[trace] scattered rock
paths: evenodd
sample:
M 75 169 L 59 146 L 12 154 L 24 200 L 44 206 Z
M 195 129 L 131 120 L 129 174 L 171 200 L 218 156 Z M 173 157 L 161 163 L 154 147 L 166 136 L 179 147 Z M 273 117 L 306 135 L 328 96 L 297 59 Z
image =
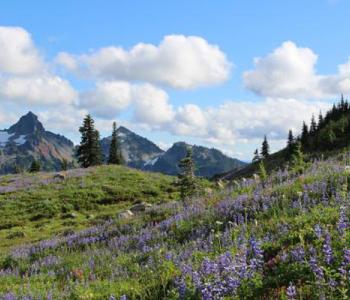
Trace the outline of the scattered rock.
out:
M 210 188 L 208 187 L 204 189 L 204 191 L 208 196 L 209 194 L 209 196 L 213 194 L 213 190 Z
M 139 212 L 144 211 L 147 209 L 152 207 L 152 205 L 148 203 L 144 202 L 140 202 L 142 203 L 137 203 L 133 205 L 130 209 L 131 212 L 135 213 Z
M 220 181 L 217 181 L 217 185 L 220 189 L 224 189 L 225 186 L 223 181 L 222 180 L 218 180 Z
M 7 236 L 7 240 L 8 239 L 20 238 L 25 237 L 25 233 L 21 231 L 16 231 L 11 233 Z
M 73 213 L 65 213 L 67 214 L 64 214 L 63 213 L 62 218 L 67 219 L 73 219 L 77 218 L 77 214 Z
M 134 215 L 134 213 L 130 210 L 126 210 L 126 211 L 119 213 L 118 217 L 121 219 L 129 219 L 133 217 Z
M 65 180 L 66 178 L 67 177 L 63 174 L 59 173 L 56 174 L 52 177 L 57 180 Z

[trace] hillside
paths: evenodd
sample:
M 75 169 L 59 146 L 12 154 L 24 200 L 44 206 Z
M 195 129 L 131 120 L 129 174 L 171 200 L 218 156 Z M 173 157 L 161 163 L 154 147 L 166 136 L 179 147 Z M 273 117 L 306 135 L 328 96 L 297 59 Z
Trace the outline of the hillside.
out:
M 9 128 L 4 130 L 0 130 L 0 174 L 13 173 L 20 170 L 27 170 L 34 159 L 41 161 L 42 170 L 60 170 L 63 159 L 69 162 L 73 162 L 74 147 L 73 143 L 63 136 L 46 131 L 36 115 L 31 112 L 21 117 L 18 122 Z
M 311 161 L 318 158 L 323 158 L 331 156 L 342 151 L 346 151 L 350 146 L 350 103 L 342 97 L 339 103 L 333 105 L 332 109 L 326 112 L 324 116 L 321 113 L 318 117 L 318 121 L 313 115 L 309 127 L 305 122 L 301 125 L 302 130 L 295 140 L 300 142 L 306 160 Z M 268 170 L 274 170 L 283 169 L 289 162 L 287 145 L 286 147 L 264 159 L 264 164 Z M 219 174 L 215 177 L 218 179 L 223 179 L 230 180 L 242 177 L 249 177 L 258 172 L 258 163 L 256 162 L 247 165 L 239 170 L 233 169 L 225 173 Z
M 103 166 L 95 168 L 69 170 L 58 175 L 54 173 L 47 173 L 12 175 L 0 176 L 0 254 L 4 254 L 4 249 L 17 244 L 36 242 L 54 235 L 63 236 L 73 231 L 80 230 L 117 216 L 120 212 L 131 207 L 134 203 L 144 201 L 153 205 L 178 199 L 179 195 L 174 184 L 175 178 L 155 173 L 151 174 L 124 167 L 112 166 Z
M 192 147 L 192 154 L 195 165 L 195 175 L 209 178 L 217 174 L 232 170 L 238 170 L 242 168 L 247 164 L 243 162 L 229 157 L 218 150 L 213 148 L 209 148 L 193 145 L 195 146 L 189 145 L 183 142 L 177 142 L 164 153 L 160 155 L 153 160 L 144 165 L 143 169 L 170 175 L 175 175 L 179 173 L 178 163 L 185 156 L 188 147 Z
M 16 192 L 2 195 L 1 236 L 0 240 L 3 257 L 0 263 L 0 294 L 9 297 L 14 295 L 63 299 L 221 299 L 299 299 L 345 299 L 349 296 L 350 244 L 350 209 L 348 200 L 350 176 L 348 164 L 350 157 L 348 153 L 321 161 L 315 161 L 300 175 L 286 171 L 271 174 L 264 183 L 253 179 L 236 182 L 235 188 L 211 192 L 211 196 L 202 197 L 185 202 L 168 200 L 176 198 L 176 191 L 169 189 L 170 177 L 115 167 L 103 167 L 84 171 L 85 175 L 67 179 L 67 182 L 53 183 L 34 190 Z M 159 204 L 130 218 L 121 218 L 116 215 L 118 210 L 127 208 L 136 198 Z M 39 243 L 19 245 L 26 241 L 33 242 L 42 238 L 50 238 Z M 80 232 L 84 226 L 92 226 Z M 14 215 L 24 216 L 17 219 Z M 73 211 L 78 216 L 72 217 Z
M 119 138 L 122 150 L 122 154 L 125 161 L 128 166 L 140 169 L 142 169 L 145 163 L 161 155 L 164 151 L 152 142 L 145 138 L 140 136 L 126 128 L 121 125 L 117 130 L 117 134 Z M 111 136 L 101 139 L 101 145 L 103 154 L 106 161 L 109 154 L 109 149 L 111 141 Z

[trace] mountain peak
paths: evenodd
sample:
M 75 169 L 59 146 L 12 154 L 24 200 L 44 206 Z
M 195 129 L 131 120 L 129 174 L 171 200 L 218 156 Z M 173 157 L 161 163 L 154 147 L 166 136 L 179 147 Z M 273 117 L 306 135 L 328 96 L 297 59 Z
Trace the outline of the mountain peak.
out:
M 37 115 L 36 115 L 30 111 L 26 114 L 27 115 L 22 116 L 17 123 L 11 126 L 8 130 L 9 133 L 15 133 L 21 135 L 25 135 L 30 134 L 36 132 L 44 132 L 45 130 L 42 124 L 38 119 Z

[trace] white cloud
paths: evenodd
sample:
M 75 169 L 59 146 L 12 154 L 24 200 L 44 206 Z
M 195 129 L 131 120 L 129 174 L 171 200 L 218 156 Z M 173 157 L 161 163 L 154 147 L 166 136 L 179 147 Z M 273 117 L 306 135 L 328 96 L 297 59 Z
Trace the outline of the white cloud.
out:
M 173 108 L 169 103 L 168 95 L 165 91 L 150 84 L 133 84 L 123 81 L 108 81 L 104 82 L 98 82 L 94 90 L 80 95 L 80 107 L 88 110 L 95 115 L 103 119 L 112 119 L 129 107 L 132 106 L 133 110 L 134 121 L 138 122 L 141 127 L 154 129 L 167 122 L 173 119 L 174 113 Z
M 168 100 L 168 96 L 166 92 L 149 84 L 143 84 L 141 85 L 135 85 L 133 88 L 133 97 L 135 104 L 135 110 L 134 115 L 135 119 L 139 122 L 144 123 L 154 128 L 160 125 L 168 122 L 172 120 L 174 116 L 173 107 L 169 104 Z
M 67 69 L 71 71 L 77 71 L 78 67 L 78 63 L 76 59 L 68 53 L 62 52 L 58 54 L 55 59 L 55 63 L 61 65 Z
M 217 107 L 210 107 L 203 109 L 193 105 L 187 105 L 177 109 L 176 114 L 171 122 L 164 125 L 162 129 L 172 132 L 173 134 L 200 138 L 206 142 L 217 145 L 230 145 L 246 143 L 260 140 L 266 133 L 270 139 L 276 141 L 285 140 L 289 129 L 293 129 L 295 133 L 299 133 L 303 121 L 309 121 L 313 113 L 317 115 L 320 110 L 324 111 L 328 109 L 330 105 L 328 103 L 311 101 L 305 101 L 294 99 L 278 99 L 267 98 L 266 100 L 257 102 L 245 101 L 229 101 Z
M 14 103 L 34 105 L 73 104 L 76 98 L 77 94 L 68 81 L 50 72 L 49 68 L 40 55 L 32 40 L 30 35 L 25 29 L 18 27 L 0 27 L 0 100 L 4 103 Z
M 37 105 L 69 104 L 73 104 L 77 96 L 75 91 L 67 81 L 57 76 L 46 74 L 47 75 L 30 76 L 26 77 L 18 76 L 3 78 L 0 77 L 0 96 L 4 98 L 7 101 Z
M 44 125 L 45 129 L 62 134 L 63 134 L 67 137 L 72 139 L 76 142 L 79 141 L 75 138 L 79 136 L 79 127 L 81 126 L 83 119 L 88 112 L 83 109 L 77 109 L 71 106 L 63 106 L 58 110 L 51 110 L 53 109 L 38 112 L 39 119 Z
M 99 117 L 112 119 L 113 118 L 128 107 L 131 101 L 131 86 L 128 82 L 112 81 L 106 82 L 97 82 L 95 90 L 81 94 L 80 106 L 87 109 Z
M 254 59 L 255 69 L 244 73 L 243 75 L 245 86 L 257 94 L 262 96 L 269 97 L 315 99 L 321 99 L 337 95 L 350 92 L 349 71 L 350 62 L 344 65 L 340 65 L 338 74 L 332 75 L 318 75 L 315 68 L 318 57 L 311 49 L 298 47 L 294 42 L 287 41 L 265 57 Z
M 6 27 L 0 26 L 0 74 L 1 72 L 19 75 L 31 74 L 40 71 L 44 65 L 38 52 L 34 45 L 30 35 L 27 31 L 22 28 L 18 27 Z
M 136 45 L 129 51 L 119 47 L 109 47 L 103 48 L 91 54 L 76 56 L 71 55 L 67 53 L 60 53 L 57 58 L 56 61 L 64 66 L 71 71 L 77 71 L 77 64 L 80 65 L 80 73 L 86 74 L 105 80 L 135 80 L 163 84 L 176 88 L 187 89 L 218 84 L 226 81 L 229 77 L 231 66 L 224 53 L 215 45 L 209 44 L 205 39 L 195 36 L 170 35 L 165 37 L 158 46 L 148 44 L 140 43 Z

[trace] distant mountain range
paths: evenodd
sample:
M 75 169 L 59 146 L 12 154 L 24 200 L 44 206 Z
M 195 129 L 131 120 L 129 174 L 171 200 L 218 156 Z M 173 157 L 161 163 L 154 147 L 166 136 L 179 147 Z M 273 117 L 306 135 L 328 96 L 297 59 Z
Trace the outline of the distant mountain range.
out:
M 19 121 L 8 129 L 0 130 L 0 174 L 12 173 L 19 169 L 28 169 L 33 159 L 40 160 L 43 170 L 60 170 L 62 161 L 66 160 L 74 165 L 76 161 L 74 155 L 75 150 L 73 142 L 61 135 L 46 131 L 36 115 L 31 112 L 21 117 Z M 182 142 L 178 142 L 166 151 L 160 149 L 157 145 L 145 138 L 140 136 L 121 125 L 117 131 L 120 141 L 122 150 L 122 154 L 128 166 L 139 169 L 173 175 L 178 173 L 178 163 L 185 156 L 187 147 L 192 147 L 194 160 L 196 168 L 196 175 L 206 177 L 211 177 L 218 173 L 222 173 L 232 170 L 238 170 L 243 168 L 247 164 L 243 162 L 225 155 L 217 149 L 198 146 L 192 146 Z M 102 152 L 107 160 L 111 137 L 106 137 L 101 140 L 101 144 Z
M 207 148 L 202 146 L 190 145 L 183 142 L 177 142 L 165 152 L 146 163 L 143 167 L 144 170 L 148 170 L 156 172 L 159 172 L 170 175 L 174 175 L 178 174 L 179 170 L 178 166 L 179 162 L 186 154 L 188 146 L 192 148 L 192 153 L 195 164 L 195 171 L 196 175 L 206 177 L 211 177 L 216 174 L 226 172 L 230 170 L 239 170 L 247 164 L 239 160 L 228 157 L 218 150 L 213 148 Z
M 142 169 L 146 163 L 163 154 L 165 152 L 155 144 L 147 139 L 138 135 L 126 128 L 121 125 L 117 130 L 117 132 L 120 142 L 122 150 L 122 154 L 124 159 L 128 166 L 140 169 Z M 106 160 L 107 160 L 109 153 L 109 149 L 111 140 L 111 136 L 101 139 L 101 145 L 103 154 Z
M 64 159 L 69 162 L 74 160 L 74 146 L 73 142 L 61 135 L 55 134 L 49 131 L 46 131 L 36 115 L 31 112 L 21 117 L 18 122 L 7 129 L 0 131 L 0 174 L 12 173 L 16 171 L 16 169 L 28 169 L 33 159 L 40 160 L 43 170 L 59 170 Z

